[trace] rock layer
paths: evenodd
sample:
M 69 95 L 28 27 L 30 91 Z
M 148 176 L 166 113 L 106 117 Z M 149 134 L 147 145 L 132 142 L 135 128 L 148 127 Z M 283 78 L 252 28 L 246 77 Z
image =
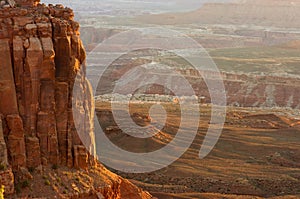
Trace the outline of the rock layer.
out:
M 90 184 L 90 194 L 78 193 L 74 195 L 64 195 L 63 198 L 114 198 L 153 198 L 150 194 L 141 190 L 126 180 L 108 171 L 93 158 L 95 154 L 93 120 L 94 115 L 91 86 L 86 78 L 86 67 L 84 63 L 86 56 L 79 34 L 79 24 L 73 20 L 73 11 L 60 5 L 51 5 L 47 6 L 39 4 L 35 1 L 16 0 L 16 6 L 4 7 L 0 8 L 0 138 L 0 185 L 5 185 L 5 194 L 9 195 L 15 192 L 14 185 L 33 183 L 40 187 L 38 179 L 50 169 L 76 168 L 84 171 L 103 183 L 100 187 Z M 46 193 L 38 190 L 29 190 L 34 194 L 38 194 L 42 197 L 53 197 L 60 194 L 50 187 L 50 192 Z M 96 177 L 91 174 L 95 169 L 100 172 Z M 77 131 L 84 132 L 82 141 Z M 75 121 L 80 121 L 80 125 L 76 126 Z M 74 169 L 69 169 L 71 174 L 75 172 Z M 76 85 L 76 89 L 72 88 Z
M 85 50 L 79 37 L 79 24 L 73 20 L 73 11 L 60 5 L 55 6 L 33 5 L 37 2 L 17 2 L 24 7 L 6 8 L 0 9 L 0 100 L 1 127 L 0 136 L 0 146 L 1 150 L 0 159 L 2 167 L 0 183 L 5 185 L 5 193 L 13 193 L 13 179 L 12 172 L 14 172 L 17 180 L 22 177 L 23 170 L 36 168 L 42 165 L 63 165 L 78 168 L 86 168 L 95 161 L 89 154 L 78 137 L 74 122 L 72 111 L 72 91 L 75 78 L 78 73 L 81 90 L 79 91 L 79 95 L 85 96 L 90 88 L 86 81 L 84 71 Z M 84 110 L 81 114 L 85 117 L 86 121 L 89 125 L 85 125 L 83 131 L 93 133 L 92 114 L 86 114 L 92 107 L 91 98 L 83 98 L 87 101 L 78 103 L 77 108 Z M 10 178 L 1 177 L 5 175 Z M 90 140 L 91 145 L 94 140 Z M 90 135 L 89 139 L 94 138 Z
M 176 85 L 177 89 L 181 89 L 183 95 L 190 96 L 189 91 L 186 91 L 184 86 L 177 82 L 182 74 L 189 83 L 198 97 L 198 99 L 203 99 L 203 103 L 211 103 L 211 98 L 210 94 L 215 88 L 211 88 L 211 91 L 208 90 L 206 82 L 216 82 L 212 85 L 217 86 L 220 81 L 224 84 L 224 91 L 219 87 L 214 90 L 218 93 L 226 92 L 226 97 L 227 105 L 231 106 L 246 107 L 279 107 L 299 109 L 300 107 L 300 95 L 299 91 L 300 87 L 300 79 L 296 76 L 277 76 L 264 74 L 260 75 L 252 74 L 242 74 L 223 72 L 217 72 L 206 70 L 199 71 L 189 66 L 185 68 L 176 63 L 171 63 L 179 74 L 178 76 L 174 75 L 169 75 L 168 71 L 163 69 L 149 70 L 148 69 L 147 74 L 150 79 L 163 79 L 171 88 L 171 85 Z M 122 65 L 119 66 L 117 62 L 113 65 L 107 68 L 97 88 L 97 95 L 104 95 L 102 98 L 106 98 L 104 94 L 112 94 L 117 81 L 121 79 L 122 75 L 125 74 L 143 61 L 146 65 L 147 64 L 152 62 L 143 58 L 139 62 L 130 60 L 126 58 L 122 58 Z M 129 94 L 135 94 L 137 97 L 139 94 L 162 95 L 162 97 L 157 97 L 157 101 L 160 98 L 164 98 L 164 95 L 174 95 L 171 90 L 160 85 L 152 84 L 140 88 L 133 93 L 129 93 L 125 90 L 120 93 L 125 96 Z

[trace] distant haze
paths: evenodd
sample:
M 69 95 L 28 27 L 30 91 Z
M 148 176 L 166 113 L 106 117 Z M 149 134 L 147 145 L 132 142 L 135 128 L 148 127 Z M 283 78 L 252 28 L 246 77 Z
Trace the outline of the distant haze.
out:
M 110 11 L 110 13 L 127 13 L 130 11 L 137 14 L 149 12 L 147 13 L 153 13 L 176 12 L 181 12 L 195 10 L 201 7 L 203 3 L 222 2 L 229 2 L 229 0 L 170 0 L 166 1 L 156 0 L 89 0 L 85 1 L 79 0 L 44 0 L 43 3 L 48 4 L 64 4 L 64 5 L 72 8 L 76 11 L 80 12 L 85 11 L 84 6 L 85 4 L 88 11 Z

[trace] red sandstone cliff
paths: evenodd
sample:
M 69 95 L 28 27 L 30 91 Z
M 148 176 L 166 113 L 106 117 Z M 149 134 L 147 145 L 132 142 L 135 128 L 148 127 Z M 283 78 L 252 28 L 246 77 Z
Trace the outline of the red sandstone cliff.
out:
M 61 164 L 69 166 L 82 167 L 88 165 L 88 155 L 84 151 L 73 124 L 71 108 L 72 87 L 75 77 L 85 58 L 85 52 L 82 46 L 78 31 L 79 25 L 73 21 L 73 12 L 60 6 L 52 7 L 38 6 L 29 9 L 15 8 L 4 9 L 0 14 L 1 25 L 0 46 L 1 58 L 0 72 L 1 91 L 0 112 L 2 116 L 4 137 L 7 142 L 8 161 L 15 172 L 21 167 L 37 167 L 42 164 Z M 89 92 L 82 80 L 83 92 Z
M 74 123 L 72 111 L 72 91 L 75 78 L 79 80 L 81 89 L 79 95 L 85 95 L 90 96 L 90 89 L 85 77 L 85 67 L 84 63 L 85 57 L 85 51 L 79 36 L 79 24 L 72 19 L 74 15 L 71 9 L 59 5 L 55 6 L 47 6 L 38 4 L 34 1 L 18 0 L 15 6 L 7 1 L 0 9 L 0 118 L 0 184 L 5 186 L 5 194 L 14 194 L 14 185 L 19 181 L 32 177 L 28 171 L 43 167 L 57 167 L 57 165 L 67 168 L 79 168 L 83 169 L 96 168 L 98 164 L 86 150 L 78 136 Z M 103 179 L 102 188 L 93 187 L 94 191 L 101 193 L 106 198 L 152 198 L 149 194 L 142 191 L 127 181 L 109 172 L 100 166 L 102 170 L 97 177 Z M 84 129 L 91 144 L 90 148 L 94 148 L 93 141 L 93 114 L 85 114 Z M 75 102 L 83 112 L 90 112 L 92 105 L 90 98 L 84 98 L 85 101 Z M 76 195 L 84 199 L 84 195 Z

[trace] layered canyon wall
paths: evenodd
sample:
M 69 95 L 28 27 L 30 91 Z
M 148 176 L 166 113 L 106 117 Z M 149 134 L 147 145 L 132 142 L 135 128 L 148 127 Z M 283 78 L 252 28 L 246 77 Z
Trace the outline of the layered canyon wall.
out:
M 227 105 L 231 106 L 246 107 L 280 107 L 298 109 L 300 108 L 300 95 L 299 91 L 300 87 L 300 79 L 295 76 L 277 76 L 265 74 L 260 75 L 252 74 L 240 74 L 224 72 L 217 72 L 206 70 L 199 71 L 191 67 L 183 68 L 174 63 L 174 67 L 179 74 L 183 75 L 190 84 L 194 90 L 199 99 L 202 98 L 204 102 L 211 103 L 210 92 L 207 87 L 206 81 L 212 82 L 217 81 L 215 85 L 218 85 L 219 78 L 221 75 L 225 90 L 223 91 L 216 88 L 216 92 L 225 92 L 227 99 Z M 151 63 L 151 61 L 143 59 L 139 62 L 124 58 L 120 66 L 117 62 L 106 70 L 97 88 L 97 95 L 109 94 L 112 93 L 117 81 L 127 72 L 142 63 L 147 64 Z M 178 83 L 180 76 L 170 75 L 162 70 L 148 70 L 146 74 L 154 79 L 163 78 L 170 85 L 177 85 L 177 88 L 182 90 L 184 95 L 190 95 L 188 90 L 185 94 L 185 87 Z M 145 94 L 174 95 L 169 89 L 159 85 L 148 85 L 135 91 L 135 94 Z M 118 94 L 127 95 L 126 91 Z

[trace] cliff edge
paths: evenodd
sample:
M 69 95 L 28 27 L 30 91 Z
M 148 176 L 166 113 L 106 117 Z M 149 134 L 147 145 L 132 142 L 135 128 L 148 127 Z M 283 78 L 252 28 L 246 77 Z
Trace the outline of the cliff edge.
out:
M 5 195 L 11 196 L 17 192 L 22 192 L 21 188 L 28 189 L 26 197 L 42 197 L 47 193 L 47 189 L 35 195 L 35 184 L 41 180 L 53 191 L 48 193 L 48 197 L 52 198 L 54 193 L 57 197 L 75 198 L 86 198 L 88 195 L 82 195 L 82 189 L 88 194 L 97 198 L 99 193 L 105 198 L 129 198 L 151 198 L 150 194 L 144 192 L 127 181 L 109 172 L 96 161 L 83 146 L 75 128 L 72 110 L 72 92 L 75 78 L 79 78 L 81 89 L 79 95 L 91 96 L 91 91 L 85 76 L 85 51 L 79 36 L 79 24 L 73 20 L 74 15 L 72 10 L 61 5 L 52 5 L 46 6 L 35 1 L 14 0 L 0 1 L 0 118 L 0 184 L 5 186 Z M 84 128 L 93 150 L 93 115 L 90 111 L 93 105 L 90 97 L 74 103 L 82 110 L 85 118 Z M 72 175 L 77 173 L 99 179 L 86 182 L 86 187 L 78 185 L 79 180 L 72 181 Z M 50 177 L 64 175 L 64 171 L 71 175 L 59 180 Z M 59 181 L 66 181 L 63 186 L 63 182 L 54 183 L 55 179 Z

